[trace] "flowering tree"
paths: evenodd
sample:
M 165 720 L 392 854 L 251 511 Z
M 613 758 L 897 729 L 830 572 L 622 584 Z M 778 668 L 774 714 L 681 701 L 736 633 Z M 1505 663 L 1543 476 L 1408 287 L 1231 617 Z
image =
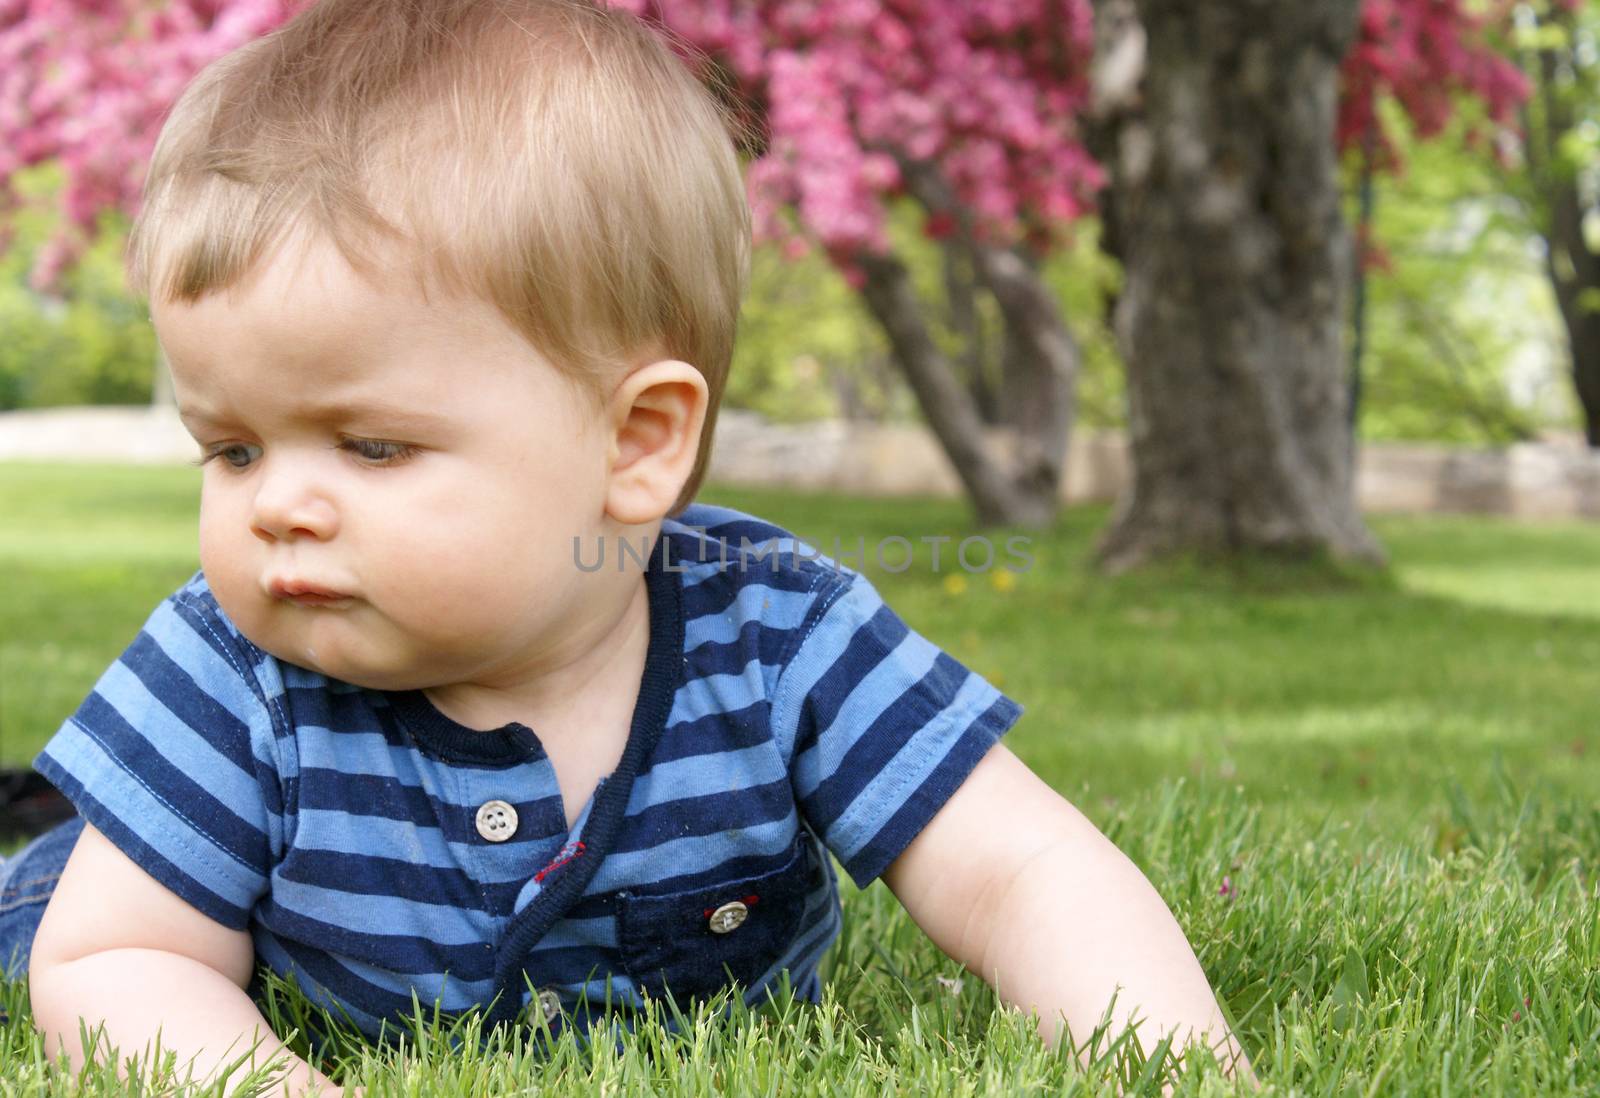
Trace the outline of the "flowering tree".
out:
M 1140 93 L 1144 55 L 1105 49 L 1096 70 L 1096 18 L 1119 5 L 1085 0 L 763 0 L 612 0 L 669 31 L 729 89 L 757 135 L 747 180 L 759 238 L 779 242 L 793 256 L 820 247 L 856 289 L 889 338 L 894 355 L 983 519 L 1040 524 L 1054 515 L 1073 406 L 1079 351 L 1054 299 L 1038 276 L 1039 265 L 1076 218 L 1094 212 L 1108 175 L 1085 142 L 1092 103 Z M 204 63 L 287 19 L 305 0 L 0 0 L 0 208 L 17 169 L 56 157 L 66 165 L 65 213 L 78 232 L 52 242 L 34 271 L 37 286 L 52 285 L 104 208 L 134 209 L 143 167 L 165 107 Z M 1359 47 L 1349 62 L 1341 138 L 1368 131 L 1374 97 L 1395 94 L 1418 119 L 1435 117 L 1451 94 L 1467 88 L 1498 104 L 1509 92 L 1482 52 L 1464 44 L 1474 28 L 1454 0 L 1368 0 Z M 948 354 L 885 228 L 889 206 L 910 201 L 942 254 L 949 321 L 966 346 Z M 1004 330 L 990 339 L 978 320 L 980 297 L 990 300 Z M 1356 0 L 1342 0 L 1349 25 L 1331 40 L 1352 40 Z M 1133 221 L 1107 217 L 1113 237 L 1125 237 Z M 992 447 L 991 427 L 1003 427 L 1011 445 Z M 1133 72 L 1120 93 L 1096 85 L 1117 85 L 1119 70 Z M 1268 54 L 1263 63 L 1282 67 L 1294 54 Z M 1287 83 L 1294 99 L 1323 92 Z M 1136 428 L 1136 452 L 1150 444 Z
M 164 115 L 193 74 L 210 61 L 282 24 L 305 0 L 183 0 L 160 4 L 134 0 L 0 0 L 0 216 L 16 207 L 15 177 L 20 170 L 47 160 L 61 160 L 66 180 L 61 199 L 65 227 L 39 255 L 33 274 L 35 288 L 55 287 L 63 271 L 79 257 L 102 212 L 111 208 L 133 213 L 137 208 L 144 170 Z
M 1394 145 L 1378 116 L 1378 103 L 1389 96 L 1398 102 L 1419 138 L 1437 137 L 1453 117 L 1463 96 L 1482 101 L 1490 127 L 1510 127 L 1529 92 L 1529 83 L 1517 66 L 1496 48 L 1508 28 L 1514 5 L 1500 0 L 1487 12 L 1474 13 L 1463 0 L 1365 0 L 1360 9 L 1356 40 L 1341 66 L 1342 92 L 1335 129 L 1340 148 L 1372 146 L 1382 165 L 1397 167 Z M 1485 136 L 1480 128 L 1474 130 L 1474 138 Z
M 1380 96 L 1394 96 L 1421 135 L 1437 132 L 1463 91 L 1486 101 L 1492 124 L 1505 124 L 1525 88 L 1512 66 L 1486 48 L 1482 25 L 1456 0 L 1239 0 L 1106 0 L 1100 6 L 1103 58 L 1119 67 L 1098 85 L 1096 150 L 1113 171 L 1104 206 L 1110 243 L 1123 262 L 1125 279 L 1115 321 L 1128 371 L 1135 479 L 1100 547 L 1104 562 L 1123 568 L 1171 551 L 1263 549 L 1377 561 L 1383 556 L 1357 509 L 1344 363 L 1345 304 L 1352 265 L 1337 173 L 1341 143 L 1358 142 L 1372 155 L 1394 158 L 1375 109 Z
M 984 521 L 1042 524 L 1054 517 L 1074 400 L 1079 349 L 1038 271 L 1042 257 L 1062 239 L 1062 227 L 1091 210 L 1104 176 L 1082 145 L 1076 120 L 1086 104 L 1094 25 L 1088 0 L 995 0 L 958 4 L 880 0 L 791 0 L 762 4 L 715 0 L 686 4 L 615 0 L 617 5 L 658 23 L 704 56 L 726 78 L 762 136 L 748 179 L 758 238 L 781 241 L 792 255 L 820 246 L 857 290 L 888 336 L 895 358 Z M 928 314 L 886 232 L 886 204 L 904 196 L 920 206 L 925 232 L 941 245 L 950 316 L 966 347 L 954 362 L 940 347 Z M 986 340 L 973 298 L 981 293 L 993 300 L 1004 326 L 999 341 Z M 1004 459 L 986 443 L 985 427 L 1009 427 L 1012 449 Z
M 1600 12 L 1578 0 L 1541 0 L 1518 7 L 1518 54 L 1538 93 L 1524 107 L 1521 171 L 1513 175 L 1511 188 L 1546 243 L 1547 271 L 1568 338 L 1572 379 L 1580 405 L 1587 446 L 1600 451 L 1600 241 L 1590 228 L 1600 223 Z

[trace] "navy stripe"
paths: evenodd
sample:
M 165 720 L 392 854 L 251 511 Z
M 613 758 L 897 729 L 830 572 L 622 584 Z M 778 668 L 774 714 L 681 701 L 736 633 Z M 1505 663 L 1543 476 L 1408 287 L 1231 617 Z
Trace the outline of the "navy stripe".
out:
M 949 698 L 954 698 L 972 673 L 943 651 L 936 658 L 932 667 L 864 730 L 835 765 L 831 775 L 800 802 L 811 824 L 825 833 L 866 787 L 921 730 L 943 712 Z
M 310 917 L 281 907 L 269 896 L 258 907 L 260 921 L 282 942 L 316 943 L 316 948 L 383 966 L 399 973 L 424 974 L 448 972 L 458 980 L 475 981 L 486 980 L 493 975 L 493 953 L 487 946 L 445 946 L 425 937 L 401 934 L 378 935 L 355 932 L 331 922 Z
M 858 683 L 877 667 L 899 644 L 909 631 L 906 625 L 886 607 L 880 607 L 869 620 L 856 629 L 845 649 L 808 695 L 802 707 L 802 721 L 794 750 L 797 757 L 810 749 L 820 733 L 833 725 L 839 709 Z
M 863 888 L 882 873 L 919 833 L 1021 713 L 1021 709 L 1011 699 L 1001 696 L 967 729 L 924 783 L 911 792 L 896 813 L 884 823 L 873 839 L 842 864 L 855 883 Z
M 671 724 L 663 731 L 650 760 L 654 764 L 701 756 L 736 752 L 765 743 L 770 739 L 769 718 L 770 703 L 763 700 L 735 710 L 710 713 L 704 716 Z
M 627 818 L 626 826 L 613 851 L 617 853 L 647 849 L 667 840 L 756 827 L 786 818 L 793 810 L 792 792 L 788 780 L 783 780 L 741 791 L 740 796 L 731 796 L 725 792 L 686 797 L 653 806 Z
M 365 1013 L 380 1017 L 389 1017 L 392 1026 L 395 1021 L 408 1018 L 412 1015 L 410 994 L 402 996 L 363 978 L 352 971 L 331 952 L 290 939 L 274 936 L 273 943 L 286 954 L 294 966 L 336 998 Z
M 249 910 L 231 902 L 210 889 L 150 846 L 121 821 L 118 815 L 87 791 L 83 784 L 65 771 L 47 754 L 34 761 L 34 767 L 72 801 L 79 814 L 133 860 L 147 873 L 199 911 L 231 929 L 240 930 L 249 926 Z
M 389 896 L 432 904 L 454 904 L 467 909 L 477 909 L 481 904 L 479 884 L 456 867 L 445 868 L 410 863 L 397 859 L 371 855 L 359 855 L 300 847 L 294 850 L 276 870 L 286 881 L 331 888 L 353 895 Z
M 357 773 L 342 773 L 318 766 L 303 771 L 299 809 L 343 812 L 355 817 L 373 817 L 406 822 L 418 827 L 441 831 L 447 842 L 481 843 L 474 820 L 478 804 L 460 805 L 436 799 L 425 790 L 393 778 Z M 503 798 L 515 807 L 520 820 L 519 836 L 565 826 L 561 798 L 554 794 L 534 799 Z
M 765 666 L 777 666 L 792 638 L 790 631 L 770 629 L 755 621 L 742 625 L 738 638 L 730 641 L 708 641 L 688 651 L 687 657 L 696 678 L 720 674 L 739 674 L 754 660 Z
M 254 769 L 255 761 L 250 749 L 251 739 L 249 728 L 192 678 L 187 670 L 175 663 L 148 634 L 141 633 L 118 660 L 156 698 L 238 768 L 248 773 Z M 208 632 L 201 630 L 198 634 L 209 642 L 212 638 Z
M 73 719 L 103 745 L 132 774 L 139 774 L 142 784 L 171 806 L 181 806 L 185 818 L 214 843 L 245 866 L 262 871 L 269 862 L 268 837 L 259 827 L 240 817 L 231 806 L 216 798 L 205 784 L 171 764 L 141 732 L 131 727 L 102 695 L 94 691 L 85 701 Z M 254 774 L 246 770 L 246 775 L 254 782 Z

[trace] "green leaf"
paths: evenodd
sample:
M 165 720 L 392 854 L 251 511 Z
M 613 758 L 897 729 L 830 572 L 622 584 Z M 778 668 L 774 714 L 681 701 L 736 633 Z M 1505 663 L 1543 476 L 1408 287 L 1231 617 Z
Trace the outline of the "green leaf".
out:
M 1567 48 L 1571 40 L 1569 32 L 1564 26 L 1554 23 L 1538 23 L 1533 25 L 1516 27 L 1513 33 L 1513 42 L 1519 50 L 1542 50 L 1561 51 Z
M 1344 1027 L 1353 1023 L 1356 1004 L 1370 999 L 1370 991 L 1365 964 L 1358 950 L 1352 945 L 1347 952 L 1340 978 L 1333 990 L 1331 998 L 1334 1004 L 1334 1018 L 1337 1025 Z

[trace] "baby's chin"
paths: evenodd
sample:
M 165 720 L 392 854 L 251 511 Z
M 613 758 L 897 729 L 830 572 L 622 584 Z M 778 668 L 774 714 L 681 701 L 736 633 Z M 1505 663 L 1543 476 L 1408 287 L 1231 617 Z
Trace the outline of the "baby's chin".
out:
M 376 667 L 366 662 L 340 659 L 336 656 L 329 656 L 314 650 L 298 653 L 286 650 L 282 652 L 267 648 L 281 662 L 291 664 L 319 674 L 328 679 L 371 690 L 393 692 L 425 689 L 439 685 L 438 676 L 425 674 L 419 670 L 410 668 Z
M 256 646 L 282 662 L 358 687 L 389 692 L 429 688 L 438 685 L 438 670 L 424 668 L 419 660 L 406 653 L 389 653 L 371 650 L 356 652 L 349 650 L 349 638 L 326 635 L 318 637 L 314 629 L 281 628 L 260 630 L 261 636 L 252 636 L 249 630 L 241 627 L 241 632 Z

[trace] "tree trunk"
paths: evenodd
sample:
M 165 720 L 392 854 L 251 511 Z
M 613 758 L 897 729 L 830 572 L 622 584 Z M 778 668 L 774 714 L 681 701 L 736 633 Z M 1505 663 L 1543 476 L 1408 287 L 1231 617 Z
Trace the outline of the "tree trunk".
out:
M 1575 392 L 1579 401 L 1587 444 L 1600 450 L 1600 255 L 1590 248 L 1584 232 L 1585 209 L 1576 176 L 1560 157 L 1559 144 L 1575 126 L 1571 87 L 1563 87 L 1562 71 L 1579 72 L 1583 65 L 1576 46 L 1577 30 L 1574 13 L 1556 8 L 1550 24 L 1566 31 L 1563 45 L 1541 48 L 1534 63 L 1523 66 L 1538 88 L 1542 116 L 1535 127 L 1526 108 L 1523 115 L 1530 169 L 1539 210 L 1540 230 L 1545 239 L 1547 269 L 1567 334 Z
M 948 305 L 948 327 L 959 338 L 964 352 L 960 357 L 960 362 L 981 418 L 988 423 L 997 422 L 997 397 L 990 383 L 988 365 L 990 357 L 981 316 L 977 307 L 976 280 L 971 269 L 971 257 L 965 249 L 947 243 L 942 249 L 945 292 Z
M 971 211 L 959 199 L 935 163 L 915 159 L 891 145 L 880 149 L 895 158 L 908 191 L 928 212 L 951 220 L 956 230 L 945 240 L 946 261 L 971 274 L 971 282 L 946 291 L 968 299 L 951 301 L 958 327 L 965 326 L 969 367 L 976 362 L 980 378 L 989 358 L 988 339 L 969 295 L 979 287 L 993 297 L 1002 320 L 1003 356 L 1000 391 L 987 402 L 958 380 L 958 371 L 934 340 L 905 267 L 895 256 L 857 256 L 866 279 L 862 292 L 868 306 L 889 337 L 895 362 L 908 380 L 929 425 L 954 465 L 982 523 L 1046 527 L 1059 512 L 1061 483 L 1076 404 L 1076 383 L 1082 355 L 1052 293 L 1039 275 L 1039 258 L 1022 245 L 1007 248 L 981 239 Z M 986 426 L 1008 427 L 1013 444 L 1009 456 L 996 455 L 983 439 Z
M 1013 475 L 1018 486 L 1031 496 L 1049 497 L 1055 514 L 1071 428 L 1076 416 L 1076 384 L 1082 353 L 1066 324 L 1057 301 L 1039 274 L 1039 257 L 1022 247 L 1007 249 L 975 245 L 982 280 L 995 297 L 1005 322 L 1003 386 L 999 410 L 1002 422 L 1014 430 Z
M 1055 410 L 1041 409 L 1035 423 L 1019 434 L 1011 461 L 994 452 L 984 438 L 986 424 L 969 389 L 962 384 L 952 363 L 939 349 L 929 329 L 906 267 L 894 256 L 859 255 L 858 261 L 867 278 L 861 291 L 869 309 L 887 333 L 895 361 L 907 379 L 928 424 L 951 461 L 983 525 L 1047 526 L 1059 511 L 1059 490 L 1067 439 L 1061 419 L 1071 415 L 1076 357 L 1063 370 L 1060 359 L 1038 361 L 1031 375 L 1041 399 Z M 1076 350 L 1063 325 L 1059 331 L 1035 331 L 1025 337 L 1037 345 L 1051 344 Z M 979 268 L 980 279 L 999 278 L 1008 290 L 1018 292 L 1008 282 L 1015 274 L 1004 260 L 995 259 L 999 272 Z M 1007 314 L 1008 330 L 1015 323 Z
M 1583 231 L 1583 211 L 1579 202 L 1575 180 L 1568 178 L 1555 185 L 1551 200 L 1551 228 L 1547 236 L 1547 265 L 1568 338 L 1573 382 L 1580 406 L 1588 446 L 1600 450 L 1600 255 L 1588 248 Z
M 1569 324 L 1569 337 L 1574 366 L 1573 374 L 1583 411 L 1586 442 L 1591 449 L 1600 450 L 1600 312 L 1592 304 L 1580 325 Z
M 1123 38 L 1143 39 L 1142 52 L 1123 45 L 1107 50 L 1124 72 L 1096 83 L 1103 161 L 1112 173 L 1111 238 L 1126 271 L 1115 327 L 1127 365 L 1133 480 L 1100 547 L 1103 564 L 1116 571 L 1171 552 L 1261 549 L 1380 562 L 1382 553 L 1355 506 L 1345 383 L 1344 316 L 1352 247 L 1339 207 L 1334 131 L 1339 62 L 1353 37 L 1358 0 L 1140 0 L 1119 4 L 1101 5 Z M 1128 56 L 1144 53 L 1130 79 Z

